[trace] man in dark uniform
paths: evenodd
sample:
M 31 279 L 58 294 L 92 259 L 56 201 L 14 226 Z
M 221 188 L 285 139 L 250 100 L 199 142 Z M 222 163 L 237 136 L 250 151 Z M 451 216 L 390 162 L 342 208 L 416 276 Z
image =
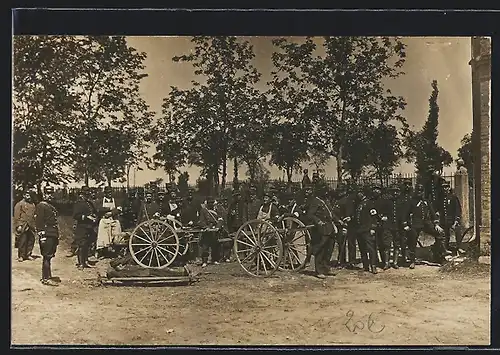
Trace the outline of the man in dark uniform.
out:
M 97 221 L 97 211 L 90 199 L 90 191 L 88 186 L 83 186 L 80 191 L 79 199 L 74 206 L 73 217 L 76 223 L 74 234 L 75 240 L 78 246 L 77 261 L 77 267 L 80 269 L 89 268 L 88 261 L 90 243 L 95 239 L 95 228 Z
M 391 195 L 387 189 L 383 194 L 381 190 L 378 186 L 373 190 L 374 194 L 374 200 L 379 216 L 379 227 L 377 231 L 377 246 L 380 252 L 383 265 L 383 270 L 388 270 L 390 267 L 390 257 L 391 245 L 394 239 L 394 235 L 396 230 L 396 206 L 394 198 Z M 395 265 L 397 269 L 397 261 Z
M 213 264 L 218 264 L 220 260 L 220 244 L 217 237 L 217 232 L 211 231 L 207 231 L 202 233 L 200 241 L 200 245 L 202 261 L 202 267 L 206 267 L 208 263 L 208 259 L 211 253 L 211 260 Z M 205 204 L 201 205 L 199 224 L 202 228 L 221 228 L 223 224 L 223 218 L 217 215 L 214 205 L 215 201 L 213 197 L 208 197 Z
M 360 197 L 353 186 L 347 186 L 346 191 L 346 195 L 342 197 L 339 203 L 341 207 L 341 214 L 346 225 L 347 233 L 347 251 L 348 261 L 347 265 L 346 265 L 348 269 L 354 269 L 356 262 L 356 242 L 361 250 L 359 237 L 357 232 L 357 228 L 355 220 L 355 214 L 357 205 L 361 202 Z
M 382 191 L 380 186 L 372 186 L 372 200 L 378 213 L 378 227 L 376 230 L 376 247 L 380 253 L 381 261 L 382 259 L 383 270 L 389 269 L 390 265 L 390 254 L 392 239 L 392 235 L 389 229 L 389 217 L 392 211 L 392 206 L 391 201 L 389 198 L 382 196 Z
M 257 188 L 256 186 L 252 184 L 249 189 L 248 194 L 248 195 L 245 200 L 244 211 L 244 222 L 251 220 L 253 220 L 257 218 L 258 212 L 263 202 L 259 200 L 257 194 Z
M 38 237 L 40 250 L 42 257 L 42 276 L 41 280 L 42 284 L 54 286 L 58 284 L 53 280 L 51 272 L 51 259 L 55 256 L 59 242 L 58 214 L 56 209 L 52 204 L 54 188 L 50 186 L 45 186 L 43 200 L 37 204 L 35 211 L 35 224 Z
M 148 220 L 160 217 L 160 207 L 154 200 L 152 191 L 146 191 L 144 200 L 141 205 L 138 215 L 138 219 L 137 224 L 139 224 L 147 220 Z
M 177 191 L 175 186 L 169 186 L 169 196 L 164 202 L 161 207 L 161 215 L 178 220 L 182 219 L 181 218 L 181 205 L 179 197 L 178 199 Z
M 419 184 L 416 188 L 414 197 L 409 206 L 409 212 L 407 221 L 404 223 L 405 228 L 408 232 L 408 246 L 410 261 L 410 269 L 415 269 L 415 253 L 418 237 L 421 232 L 424 232 L 429 234 L 435 238 L 435 251 L 434 256 L 437 262 L 441 262 L 444 254 L 447 254 L 444 247 L 444 230 L 439 226 L 439 222 L 432 206 L 424 197 L 424 190 L 423 186 Z
M 376 232 L 378 225 L 378 213 L 376 209 L 375 203 L 367 198 L 364 192 L 360 190 L 358 193 L 359 202 L 356 207 L 355 216 L 356 233 L 361 255 L 364 271 L 370 271 L 374 274 L 377 274 L 376 240 Z
M 314 195 L 313 187 L 310 185 L 305 187 L 306 205 L 307 212 L 306 217 L 309 223 L 314 224 L 315 228 L 311 230 L 311 237 L 312 255 L 314 255 L 315 263 L 315 271 L 318 278 L 324 279 L 326 274 L 333 275 L 330 271 L 328 252 L 332 250 L 331 246 L 334 242 L 335 235 L 337 231 L 337 228 L 334 223 L 341 224 L 337 216 L 335 217 L 324 201 Z
M 401 243 L 401 229 L 398 223 L 398 200 L 399 196 L 398 194 L 399 190 L 396 186 L 392 186 L 387 189 L 385 197 L 384 197 L 387 202 L 386 208 L 387 208 L 386 212 L 388 219 L 385 223 L 387 232 L 392 240 L 393 248 L 393 256 L 392 265 L 395 269 L 399 269 L 399 258 Z
M 129 190 L 126 198 L 123 204 L 122 222 L 123 224 L 122 226 L 124 230 L 126 230 L 134 227 L 136 223 L 137 215 L 134 206 L 136 198 L 136 192 L 132 190 Z
M 244 202 L 241 198 L 241 194 L 239 190 L 233 190 L 231 200 L 228 207 L 228 227 L 229 233 L 235 233 L 242 225 L 244 221 L 244 215 L 245 209 Z
M 444 196 L 438 210 L 440 219 L 440 225 L 443 227 L 445 235 L 445 241 L 444 241 L 446 250 L 449 251 L 450 249 L 450 233 L 453 228 L 454 230 L 457 244 L 456 247 L 458 251 L 461 245 L 461 241 L 460 239 L 462 235 L 461 220 L 462 213 L 461 206 L 460 202 L 457 196 L 451 191 L 451 187 L 449 183 L 443 184 Z
M 397 226 L 399 233 L 400 239 L 399 237 L 400 243 L 399 244 L 401 255 L 402 260 L 405 264 L 408 257 L 407 243 L 408 239 L 408 231 L 409 229 L 407 225 L 410 206 L 413 197 L 412 184 L 412 180 L 404 180 L 401 186 L 401 190 L 398 197 L 396 202 L 397 216 L 396 215 L 397 222 Z M 400 258 L 396 254 L 396 249 L 395 251 L 395 260 L 398 260 Z

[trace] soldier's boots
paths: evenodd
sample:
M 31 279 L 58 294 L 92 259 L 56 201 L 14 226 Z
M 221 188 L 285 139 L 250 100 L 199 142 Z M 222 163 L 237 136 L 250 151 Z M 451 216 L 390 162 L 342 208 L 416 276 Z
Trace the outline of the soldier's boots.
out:
M 377 266 L 375 265 L 371 265 L 370 268 L 370 272 L 374 274 L 378 274 Z
M 399 260 L 399 250 L 397 249 L 394 250 L 393 264 L 392 264 L 394 269 L 399 269 L 399 264 L 398 266 Z
M 386 250 L 384 253 L 384 265 L 383 270 L 385 271 L 389 269 L 390 267 L 390 250 Z

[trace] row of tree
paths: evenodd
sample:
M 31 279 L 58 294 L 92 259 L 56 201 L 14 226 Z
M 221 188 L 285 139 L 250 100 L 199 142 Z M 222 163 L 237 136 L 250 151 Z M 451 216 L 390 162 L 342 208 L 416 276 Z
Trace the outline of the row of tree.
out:
M 36 186 L 40 189 L 42 182 L 55 183 L 76 180 L 88 183 L 90 179 L 109 182 L 124 177 L 129 167 L 144 159 L 147 146 L 145 138 L 149 134 L 154 114 L 139 93 L 139 82 L 147 75 L 143 73 L 146 55 L 128 46 L 124 37 L 116 36 L 89 36 L 83 37 L 61 36 L 15 36 L 14 41 L 14 83 L 13 106 L 14 122 L 13 177 L 16 184 L 23 187 Z
M 339 180 L 348 177 L 356 180 L 364 173 L 375 173 L 381 180 L 391 174 L 402 158 L 416 162 L 417 171 L 426 170 L 429 166 L 438 171 L 452 162 L 451 155 L 437 144 L 438 107 L 437 102 L 437 82 L 433 82 L 428 122 L 420 132 L 412 132 L 402 114 L 406 104 L 403 97 L 393 95 L 390 90 L 385 89 L 387 82 L 403 74 L 401 69 L 405 60 L 405 45 L 399 38 L 348 37 L 307 38 L 303 40 L 273 39 L 275 51 L 272 55 L 274 70 L 263 91 L 255 88 L 262 77 L 253 64 L 255 54 L 251 44 L 235 37 L 211 37 L 199 36 L 192 39 L 193 50 L 187 55 L 173 57 L 173 61 L 191 64 L 195 77 L 191 88 L 183 90 L 173 86 L 164 101 L 162 113 L 154 128 L 152 138 L 158 148 L 154 158 L 155 167 L 161 167 L 171 174 L 175 174 L 181 166 L 197 164 L 213 186 L 225 185 L 227 174 L 227 163 L 230 158 L 234 161 L 234 177 L 238 180 L 238 169 L 241 164 L 247 164 L 250 179 L 257 179 L 265 159 L 285 172 L 289 181 L 304 161 L 312 161 L 319 169 L 332 157 L 337 161 L 337 175 Z
M 217 187 L 226 183 L 228 161 L 233 160 L 236 181 L 240 165 L 247 165 L 249 178 L 255 181 L 265 173 L 263 163 L 266 159 L 286 173 L 289 180 L 302 163 L 311 161 L 320 168 L 331 158 L 336 159 L 338 179 L 357 178 L 364 173 L 374 173 L 381 179 L 390 174 L 403 158 L 415 162 L 418 172 L 431 167 L 437 171 L 452 162 L 451 155 L 436 143 L 438 122 L 437 83 L 433 82 L 428 121 L 420 132 L 412 132 L 403 115 L 405 100 L 385 89 L 387 82 L 403 74 L 401 69 L 405 60 L 405 45 L 399 38 L 351 37 L 306 38 L 302 40 L 274 39 L 273 71 L 267 85 L 260 85 L 261 75 L 253 64 L 255 53 L 249 42 L 236 37 L 193 37 L 191 53 L 172 59 L 192 66 L 196 78 L 189 89 L 171 88 L 163 103 L 162 111 L 157 120 L 139 91 L 139 83 L 146 77 L 144 63 L 146 55 L 129 46 L 123 36 L 19 36 L 14 38 L 14 182 L 21 186 L 41 186 L 42 182 L 83 181 L 88 184 L 89 180 L 103 181 L 126 180 L 132 166 L 145 162 L 152 168 L 162 168 L 172 177 L 186 164 L 200 167 L 210 186 Z M 155 145 L 156 153 L 150 160 L 145 151 L 150 143 Z

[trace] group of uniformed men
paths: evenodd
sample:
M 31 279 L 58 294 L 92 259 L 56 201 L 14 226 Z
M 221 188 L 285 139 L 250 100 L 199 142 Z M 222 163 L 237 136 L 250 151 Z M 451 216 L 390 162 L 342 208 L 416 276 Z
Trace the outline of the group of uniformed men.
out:
M 294 216 L 311 226 L 311 254 L 314 258 L 315 273 L 318 278 L 334 275 L 331 271 L 331 260 L 336 242 L 340 253 L 336 259 L 341 267 L 356 268 L 356 246 L 360 252 L 363 269 L 376 274 L 380 255 L 381 267 L 385 270 L 406 265 L 411 269 L 415 268 L 416 257 L 415 253 L 419 234 L 424 232 L 434 237 L 433 254 L 436 262 L 443 262 L 444 256 L 450 254 L 450 233 L 453 229 L 457 238 L 457 249 L 460 248 L 461 209 L 459 200 L 452 192 L 449 184 L 444 184 L 444 194 L 441 201 L 429 201 L 424 196 L 424 187 L 418 183 L 413 190 L 411 181 L 382 190 L 379 186 L 372 186 L 368 189 L 339 186 L 335 191 L 330 191 L 319 184 L 313 176 L 313 181 L 306 181 L 300 191 L 285 193 L 279 196 L 277 190 L 269 189 L 263 193 L 262 200 L 258 198 L 256 186 L 251 185 L 247 193 L 234 190 L 227 206 L 211 197 L 201 202 L 194 199 L 192 189 L 185 198 L 179 198 L 175 187 L 171 187 L 167 193 L 155 190 L 138 189 L 129 191 L 127 198 L 119 206 L 113 197 L 111 188 L 105 188 L 103 198 L 96 200 L 89 188 L 85 186 L 80 189 L 80 196 L 74 207 L 74 241 L 69 256 L 77 255 L 77 265 L 79 269 L 87 268 L 91 247 L 97 239 L 96 225 L 101 217 L 117 218 L 125 230 L 148 219 L 162 217 L 179 222 L 183 225 L 210 228 L 217 228 L 226 233 L 234 233 L 246 221 L 258 218 L 276 222 L 283 216 Z M 17 206 L 15 230 L 20 236 L 18 246 L 20 261 L 30 257 L 32 246 L 26 236 L 34 229 L 38 235 L 44 261 L 42 283 L 50 284 L 50 261 L 57 245 L 58 233 L 56 220 L 57 212 L 50 203 L 52 189 L 48 187 L 45 191 L 44 200 L 36 208 L 35 226 L 29 221 L 32 210 L 25 205 L 30 203 L 28 195 Z M 207 266 L 209 259 L 214 263 L 231 260 L 231 245 L 219 244 L 217 232 L 207 232 L 202 234 L 199 246 L 203 267 Z

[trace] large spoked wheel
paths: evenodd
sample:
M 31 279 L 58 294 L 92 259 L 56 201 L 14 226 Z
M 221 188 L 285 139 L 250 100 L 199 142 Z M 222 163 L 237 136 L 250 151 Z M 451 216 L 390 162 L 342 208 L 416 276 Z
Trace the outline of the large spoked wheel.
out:
M 284 217 L 278 227 L 282 237 L 284 254 L 282 263 L 280 265 L 280 269 L 295 271 L 299 271 L 305 269 L 309 254 L 311 251 L 310 247 L 311 237 L 309 231 L 303 222 L 294 217 Z
M 179 252 L 179 239 L 177 234 L 173 227 L 168 222 L 152 219 L 140 223 L 132 232 L 129 239 L 129 250 L 132 257 L 137 264 L 145 268 L 156 269 L 162 269 L 168 267 L 175 259 Z
M 180 247 L 179 245 L 179 255 L 183 255 L 182 256 L 186 255 L 189 249 L 189 241 L 193 234 L 189 233 L 185 233 L 183 232 L 178 234 Z M 166 219 L 165 221 L 171 225 L 174 229 L 177 232 L 181 230 L 182 230 L 182 223 L 176 219 Z
M 269 222 L 262 220 L 251 220 L 243 224 L 236 233 L 234 244 L 234 252 L 238 262 L 245 272 L 253 276 L 260 277 L 269 277 L 277 271 L 282 260 L 283 254 L 283 246 L 280 234 L 276 228 Z

